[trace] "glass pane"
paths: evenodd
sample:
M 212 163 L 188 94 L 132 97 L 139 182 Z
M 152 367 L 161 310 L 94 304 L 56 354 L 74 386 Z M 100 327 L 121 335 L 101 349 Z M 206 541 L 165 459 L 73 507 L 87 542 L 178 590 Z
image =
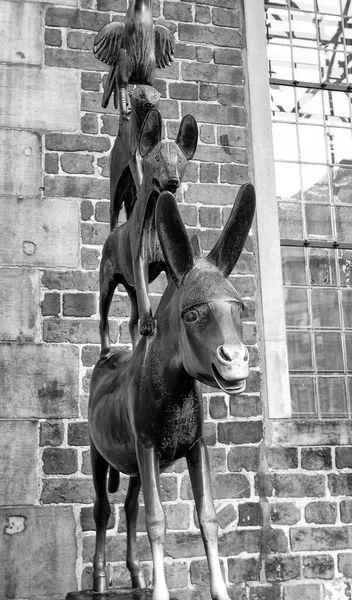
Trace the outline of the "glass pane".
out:
M 304 249 L 300 247 L 288 246 L 281 246 L 281 254 L 283 277 L 284 284 L 306 284 L 305 267 L 305 262 Z
M 323 91 L 323 97 L 325 116 L 327 123 L 330 125 L 346 123 L 350 123 L 350 110 L 349 106 L 350 102 L 349 94 L 339 91 Z
M 346 18 L 345 20 L 344 18 L 344 23 L 345 31 L 344 29 L 345 40 L 346 46 L 351 46 L 352 42 L 352 19 L 350 18 Z M 349 50 L 348 47 L 347 50 Z
M 344 322 L 344 326 L 348 328 L 352 328 L 352 290 L 350 289 L 345 289 L 341 291 L 342 295 L 343 318 Z
M 330 14 L 335 14 L 339 15 L 340 13 L 340 0 L 317 0 L 317 10 L 320 12 Z
M 297 88 L 297 106 L 298 118 L 301 120 L 308 120 L 310 123 L 314 122 L 321 123 L 323 120 L 323 103 L 322 94 L 320 90 L 313 89 Z M 308 81 L 313 81 L 313 79 L 309 77 Z M 317 81 L 318 79 L 318 66 L 317 68 Z M 304 52 L 308 52 L 306 49 Z
M 317 48 L 309 48 L 293 47 L 293 57 L 294 79 L 299 82 L 311 82 L 316 83 L 320 81 L 320 75 L 318 53 Z
M 306 225 L 308 237 L 318 239 L 332 239 L 332 232 L 331 211 L 330 206 L 311 204 L 305 206 Z
M 279 214 L 279 219 L 280 235 L 281 239 L 286 239 L 299 240 L 303 239 L 303 232 L 301 211 L 301 207 L 299 204 L 286 202 L 278 202 Z
M 290 371 L 309 371 L 313 369 L 311 351 L 311 342 L 309 333 L 297 332 L 287 332 L 287 343 L 289 367 Z
M 313 417 L 317 415 L 315 403 L 314 382 L 312 378 L 302 377 L 301 378 L 291 377 L 290 380 L 290 384 L 292 408 L 293 414 L 302 417 Z
M 329 158 L 330 162 L 338 164 L 342 162 L 349 162 L 351 165 L 352 157 L 352 140 L 350 127 L 349 129 L 333 127 L 328 127 L 327 130 L 328 150 Z
M 292 15 L 291 27 L 292 33 L 292 44 L 301 46 L 310 47 L 316 47 L 317 43 L 317 36 L 315 24 L 315 15 L 307 13 L 296 11 L 292 11 L 291 15 Z
M 352 204 L 352 168 L 348 168 L 343 166 L 340 166 L 331 168 L 332 174 L 333 198 L 334 202 L 339 203 L 345 203 Z
M 288 10 L 283 9 L 279 8 L 268 8 L 266 12 L 267 33 L 267 37 L 270 41 L 277 40 L 278 42 L 283 39 L 289 39 L 290 34 L 289 29 L 290 31 L 288 17 L 289 19 L 289 14 Z
M 325 139 L 323 127 L 315 126 L 309 126 L 300 124 L 299 129 L 300 151 L 302 161 L 310 162 L 314 161 L 315 162 L 326 163 Z
M 301 167 L 303 186 L 303 198 L 305 202 L 329 202 L 329 196 L 330 198 L 329 190 L 328 171 L 326 165 L 310 165 L 302 164 Z
M 311 292 L 312 298 L 313 326 L 317 328 L 324 327 L 340 327 L 340 321 L 338 301 L 337 291 L 333 289 L 313 288 Z
M 345 286 L 352 287 L 352 250 L 344 249 L 338 251 L 339 272 L 340 278 L 340 285 Z
M 279 159 L 290 160 L 298 160 L 298 151 L 296 130 L 296 126 L 293 124 L 272 123 L 273 131 L 274 153 L 275 158 Z
M 318 382 L 321 416 L 326 418 L 337 417 L 348 417 L 347 408 L 347 400 L 345 386 L 345 382 L 343 378 L 335 378 L 326 377 L 322 378 L 318 378 Z
M 286 326 L 299 327 L 307 327 L 309 323 L 308 313 L 307 289 L 288 288 L 284 288 L 285 309 L 286 319 Z
M 294 105 L 295 107 L 294 91 L 291 87 L 285 86 L 271 85 L 270 89 L 271 97 L 271 105 L 272 115 L 274 119 L 289 121 L 295 121 Z M 272 75 L 273 77 L 279 75 Z
M 337 241 L 344 243 L 346 242 L 351 243 L 352 239 L 352 207 L 348 206 L 336 206 L 335 211 L 336 224 L 337 234 Z
M 324 15 L 320 15 L 318 23 L 318 28 L 321 45 L 328 49 L 334 50 L 338 50 L 343 51 L 344 47 L 344 42 L 342 32 L 342 19 L 338 17 Z
M 329 83 L 346 84 L 346 75 L 347 71 L 346 64 L 346 55 L 342 52 L 337 52 L 330 50 L 320 51 L 321 75 L 321 80 L 325 83 Z
M 300 0 L 299 5 L 299 9 L 303 11 L 307 11 L 314 12 L 315 8 L 314 4 L 314 0 Z M 297 3 L 295 0 L 291 0 L 290 4 L 292 9 L 297 7 Z
M 327 286 L 336 285 L 335 251 L 333 250 L 322 248 L 313 248 L 309 250 L 310 281 L 312 285 L 322 285 Z
M 337 332 L 315 332 L 315 342 L 316 362 L 318 371 L 326 372 L 327 371 L 343 371 L 344 369 L 342 350 L 341 334 Z
M 346 351 L 347 367 L 348 371 L 352 371 L 352 332 L 347 332 L 345 333 Z
M 278 200 L 283 200 L 300 199 L 300 176 L 298 164 L 275 162 L 275 168 L 276 190 Z

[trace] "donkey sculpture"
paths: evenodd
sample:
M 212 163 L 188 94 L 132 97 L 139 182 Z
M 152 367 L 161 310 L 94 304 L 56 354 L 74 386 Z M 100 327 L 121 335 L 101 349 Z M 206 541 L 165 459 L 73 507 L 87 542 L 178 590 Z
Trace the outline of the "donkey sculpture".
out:
M 152 335 L 142 338 L 134 352 L 119 350 L 97 363 L 92 375 L 89 405 L 89 418 L 93 478 L 96 494 L 94 513 L 96 528 L 96 547 L 93 565 L 93 590 L 101 593 L 106 590 L 105 559 L 105 536 L 110 510 L 106 489 L 106 478 L 109 465 L 115 475 L 115 492 L 118 486 L 118 471 L 131 476 L 125 504 L 127 527 L 127 566 L 130 572 L 133 587 L 145 588 L 144 577 L 137 556 L 136 524 L 138 512 L 138 495 L 142 484 L 144 498 L 147 530 L 152 552 L 154 583 L 153 600 L 169 600 L 169 594 L 165 580 L 164 561 L 165 518 L 160 499 L 159 472 L 181 457 L 186 457 L 210 573 L 210 587 L 213 600 L 229 600 L 219 564 L 216 517 L 213 503 L 207 450 L 203 436 L 202 400 L 198 381 L 221 389 L 230 394 L 237 394 L 245 389 L 245 380 L 249 375 L 248 352 L 242 341 L 241 313 L 243 308 L 242 300 L 227 279 L 241 252 L 253 218 L 255 199 L 254 188 L 249 183 L 241 188 L 228 221 L 218 241 L 206 259 L 195 257 L 173 195 L 164 191 L 158 201 L 156 213 L 157 229 L 165 260 L 171 276 L 156 313 L 157 326 Z
M 165 267 L 155 228 L 155 207 L 157 199 L 164 189 L 175 192 L 181 182 L 188 162 L 193 156 L 196 150 L 198 134 L 196 120 L 190 115 L 186 115 L 181 122 L 176 142 L 161 141 L 162 133 L 162 120 L 159 110 L 153 109 L 148 112 L 142 127 L 139 142 L 139 151 L 143 161 L 143 179 L 138 198 L 127 222 L 113 230 L 106 241 L 103 250 L 100 268 L 100 331 L 102 356 L 108 355 L 110 349 L 108 319 L 108 314 L 114 291 L 119 283 L 123 283 L 131 302 L 130 332 L 134 348 L 139 338 L 137 325 L 140 318 L 140 332 L 144 335 L 151 333 L 154 325 L 148 294 L 148 283 L 154 280 Z

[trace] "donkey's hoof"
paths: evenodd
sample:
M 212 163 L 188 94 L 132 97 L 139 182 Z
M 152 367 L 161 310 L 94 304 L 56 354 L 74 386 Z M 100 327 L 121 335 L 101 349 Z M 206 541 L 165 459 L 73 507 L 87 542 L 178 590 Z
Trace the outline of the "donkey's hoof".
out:
M 140 334 L 144 336 L 147 336 L 152 335 L 156 327 L 156 322 L 154 318 L 152 317 L 148 317 L 141 325 L 140 330 Z
M 107 576 L 103 575 L 102 576 L 98 576 L 93 578 L 93 591 L 97 593 L 103 593 L 107 591 L 106 577 Z

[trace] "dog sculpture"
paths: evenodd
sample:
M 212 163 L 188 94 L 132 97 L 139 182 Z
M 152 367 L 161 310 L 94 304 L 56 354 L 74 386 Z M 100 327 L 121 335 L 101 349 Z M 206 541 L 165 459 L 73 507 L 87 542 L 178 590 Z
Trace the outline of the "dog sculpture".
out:
M 110 510 L 106 489 L 106 478 L 109 464 L 115 474 L 115 487 L 110 491 L 117 491 L 119 471 L 131 476 L 125 504 L 127 528 L 127 566 L 131 574 L 133 587 L 145 588 L 144 577 L 138 561 L 136 531 L 139 492 L 142 484 L 145 507 L 147 531 L 152 551 L 154 582 L 153 600 L 169 600 L 169 594 L 165 580 L 164 559 L 165 517 L 160 499 L 159 472 L 181 457 L 186 456 L 202 536 L 209 567 L 212 600 L 229 600 L 219 563 L 216 518 L 212 496 L 208 456 L 203 434 L 202 396 L 198 381 L 220 388 L 229 394 L 237 394 L 245 389 L 245 380 L 249 375 L 248 352 L 242 340 L 241 316 L 243 305 L 239 296 L 227 279 L 242 251 L 254 215 L 255 197 L 253 186 L 249 184 L 241 188 L 227 223 L 218 241 L 206 259 L 195 258 L 173 194 L 166 192 L 161 193 L 156 210 L 157 229 L 165 261 L 171 276 L 156 313 L 157 326 L 152 336 L 142 338 L 134 352 L 121 349 L 97 363 L 92 374 L 89 405 L 89 421 L 93 478 L 96 494 L 94 513 L 96 528 L 96 547 L 93 565 L 93 591 L 101 593 L 106 590 L 105 557 L 105 536 Z
M 139 144 L 139 151 L 143 161 L 143 180 L 138 199 L 127 222 L 113 230 L 104 244 L 100 269 L 100 332 L 102 357 L 110 352 L 108 314 L 114 291 L 119 283 L 122 283 L 128 293 L 131 303 L 131 316 L 129 325 L 133 348 L 139 340 L 138 329 L 138 318 L 140 321 L 140 334 L 147 335 L 153 331 L 154 324 L 148 294 L 148 283 L 154 280 L 165 267 L 155 228 L 155 207 L 159 194 L 164 190 L 175 192 L 181 182 L 188 162 L 194 155 L 197 146 L 198 132 L 196 121 L 191 115 L 187 115 L 182 119 L 177 137 L 175 142 L 162 141 L 162 122 L 160 112 L 153 108 L 148 114 L 142 127 Z
M 95 57 L 111 66 L 103 97 L 102 105 L 104 109 L 108 104 L 111 94 L 114 93 L 114 104 L 117 109 L 117 99 L 120 109 L 120 113 L 123 118 L 128 118 L 127 99 L 126 92 L 128 83 L 153 85 L 155 74 L 155 66 L 164 67 L 172 63 L 174 51 L 174 43 L 172 34 L 167 28 L 160 25 L 154 26 L 152 15 L 152 0 L 131 0 L 123 23 L 114 22 L 106 24 L 98 33 L 95 40 L 93 53 Z
M 159 92 L 154 87 L 138 84 L 130 94 L 131 108 L 131 120 L 120 120 L 119 129 L 110 157 L 110 226 L 112 231 L 118 226 L 119 214 L 123 204 L 125 205 L 126 217 L 130 217 L 141 186 L 143 177 L 142 162 L 138 146 L 141 129 L 146 116 L 152 108 L 157 108 L 160 98 Z

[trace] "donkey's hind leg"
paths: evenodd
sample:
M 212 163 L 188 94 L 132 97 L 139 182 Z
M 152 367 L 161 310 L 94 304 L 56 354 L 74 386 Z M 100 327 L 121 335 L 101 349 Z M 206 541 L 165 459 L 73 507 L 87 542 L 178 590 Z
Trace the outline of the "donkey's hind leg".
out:
M 100 322 L 99 326 L 101 343 L 101 358 L 106 357 L 110 351 L 109 327 L 108 316 L 110 307 L 114 292 L 117 285 L 113 273 L 113 267 L 109 258 L 107 255 L 107 251 L 104 246 L 100 269 L 100 298 L 99 302 Z
M 139 321 L 138 309 L 136 292 L 135 288 L 127 284 L 127 282 L 124 282 L 124 286 L 128 294 L 130 302 L 130 310 L 131 314 L 129 324 L 129 330 L 132 342 L 133 351 L 135 349 L 139 341 L 140 337 L 138 327 L 138 319 Z
M 132 587 L 135 588 L 146 588 L 146 584 L 143 572 L 142 572 L 137 554 L 137 545 L 136 528 L 139 506 L 139 493 L 141 486 L 140 476 L 130 477 L 129 486 L 124 506 L 126 515 L 127 533 L 127 542 L 126 565 L 131 575 Z
M 107 590 L 106 573 L 105 569 L 106 565 L 105 552 L 106 530 L 110 514 L 110 505 L 107 494 L 106 487 L 108 464 L 105 460 L 99 453 L 91 441 L 91 457 L 93 480 L 96 496 L 94 507 L 94 517 L 96 529 L 96 542 L 95 553 L 93 563 L 93 592 L 103 593 Z

